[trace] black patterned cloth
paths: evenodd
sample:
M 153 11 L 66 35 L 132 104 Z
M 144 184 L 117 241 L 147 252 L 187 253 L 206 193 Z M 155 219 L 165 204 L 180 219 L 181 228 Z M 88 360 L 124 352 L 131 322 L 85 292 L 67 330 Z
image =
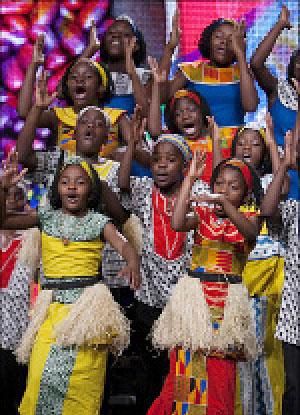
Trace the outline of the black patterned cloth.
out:
M 299 201 L 290 199 L 281 204 L 280 208 L 282 221 L 282 239 L 286 246 L 287 247 L 285 255 L 285 275 L 281 308 L 276 333 L 276 337 L 281 340 L 290 344 L 300 345 L 300 338 L 299 334 L 300 330 L 300 290 L 299 255 Z

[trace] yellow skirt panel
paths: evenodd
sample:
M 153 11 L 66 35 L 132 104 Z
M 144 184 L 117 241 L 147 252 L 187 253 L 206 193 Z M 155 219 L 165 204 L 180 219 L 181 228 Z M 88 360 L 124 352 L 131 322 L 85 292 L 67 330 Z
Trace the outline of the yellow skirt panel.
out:
M 103 394 L 106 368 L 107 352 L 107 348 L 105 345 L 97 348 L 87 347 L 80 347 L 78 351 L 66 394 L 63 405 L 62 415 L 73 415 L 77 413 L 84 415 L 97 415 L 99 412 L 100 404 Z M 27 383 L 27 387 L 22 401 L 19 410 L 20 415 L 35 415 L 40 391 L 40 384 L 45 366 L 51 347 L 55 342 L 53 335 L 54 326 L 66 317 L 70 309 L 71 305 L 68 304 L 52 303 L 49 308 L 47 317 L 38 332 L 32 351 L 30 359 Z

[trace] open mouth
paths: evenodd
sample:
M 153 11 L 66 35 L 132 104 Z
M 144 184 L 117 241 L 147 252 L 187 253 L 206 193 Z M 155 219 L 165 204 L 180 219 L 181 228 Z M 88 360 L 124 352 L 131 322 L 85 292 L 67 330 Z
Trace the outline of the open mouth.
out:
M 120 40 L 113 40 L 111 43 L 112 46 L 120 46 Z
M 75 92 L 76 98 L 79 99 L 84 99 L 86 96 L 86 90 L 84 86 L 77 86 Z
M 222 47 L 219 47 L 217 48 L 217 52 L 220 54 L 225 54 L 226 52 L 226 48 L 221 46 Z
M 251 163 L 251 156 L 249 155 L 244 155 L 243 158 L 243 160 L 249 163 Z
M 78 198 L 75 194 L 71 194 L 67 196 L 67 200 L 69 204 L 75 204 L 77 203 L 79 199 Z
M 195 134 L 196 130 L 195 126 L 194 125 L 194 124 L 189 123 L 184 125 L 184 133 L 187 135 L 191 135 Z

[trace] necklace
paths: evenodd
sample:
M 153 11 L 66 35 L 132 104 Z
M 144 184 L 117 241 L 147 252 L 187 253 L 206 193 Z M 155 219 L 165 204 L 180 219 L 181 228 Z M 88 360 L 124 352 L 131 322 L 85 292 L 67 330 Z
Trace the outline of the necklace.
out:
M 164 196 L 154 187 L 154 200 L 155 208 L 158 214 L 160 222 L 162 226 L 163 233 L 163 237 L 165 242 L 165 251 L 167 255 L 167 259 L 174 259 L 174 252 L 177 247 L 178 249 L 178 242 L 181 242 L 179 237 L 179 233 L 172 230 L 170 225 L 170 218 L 173 212 L 175 201 L 175 197 L 168 198 Z M 175 237 L 172 243 L 169 239 L 172 233 L 175 233 Z M 168 216 L 169 220 L 166 221 L 164 216 Z M 159 203 L 161 198 L 163 203 Z M 160 206 L 162 204 L 162 212 Z

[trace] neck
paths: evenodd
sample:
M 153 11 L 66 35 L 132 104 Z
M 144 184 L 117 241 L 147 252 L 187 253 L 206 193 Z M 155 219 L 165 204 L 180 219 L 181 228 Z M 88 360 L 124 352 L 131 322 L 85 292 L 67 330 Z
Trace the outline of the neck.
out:
M 126 68 L 125 60 L 123 59 L 119 59 L 121 60 L 111 61 L 110 61 L 107 63 L 109 71 L 112 72 L 114 72 L 127 73 Z
M 93 102 L 88 103 L 84 104 L 79 104 L 75 102 L 73 104 L 73 109 L 76 114 L 77 114 L 84 108 L 88 106 L 100 106 L 100 107 L 104 104 L 99 103 L 99 98 L 95 98 Z
M 92 164 L 98 162 L 98 153 L 92 154 L 93 155 L 88 155 L 78 152 L 76 152 L 76 156 L 77 155 L 83 158 L 88 162 Z
M 87 213 L 87 207 L 86 209 L 73 212 L 68 211 L 66 208 L 62 207 L 62 212 L 67 215 L 71 216 L 80 217 L 84 217 Z
M 222 64 L 215 62 L 217 61 L 211 60 L 210 59 L 209 65 L 217 68 L 227 68 L 231 66 L 231 64 L 224 64 L 226 63 Z
M 173 184 L 166 188 L 161 188 L 157 187 L 160 193 L 166 197 L 171 197 L 177 194 L 181 185 L 181 182 L 177 182 Z

